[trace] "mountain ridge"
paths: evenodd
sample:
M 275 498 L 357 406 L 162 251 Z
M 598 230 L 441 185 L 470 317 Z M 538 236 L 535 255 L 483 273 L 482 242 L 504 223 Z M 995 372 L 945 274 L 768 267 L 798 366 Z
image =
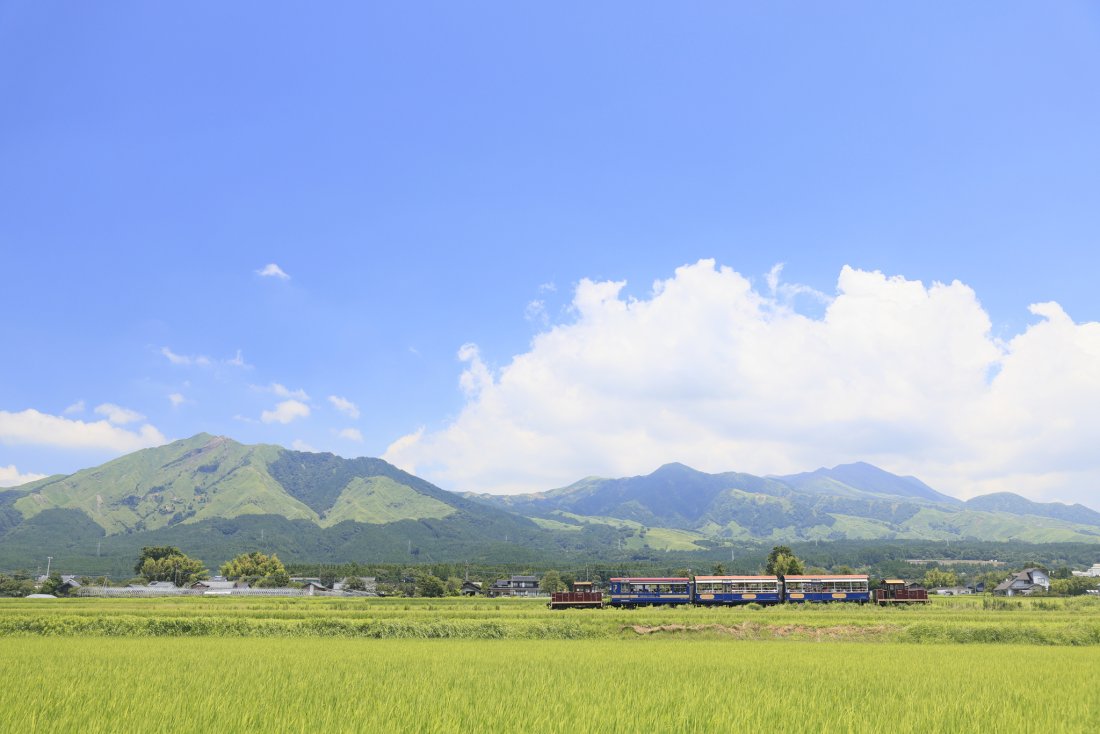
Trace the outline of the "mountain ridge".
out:
M 807 540 L 936 538 L 941 539 L 1031 539 L 1041 543 L 1056 540 L 1100 541 L 1100 514 L 1082 506 L 1032 502 L 1016 495 L 964 501 L 939 492 L 915 477 L 895 475 L 865 462 L 857 462 L 798 474 L 757 476 L 738 472 L 704 473 L 682 464 L 666 464 L 647 475 L 610 479 L 589 477 L 562 488 L 521 495 L 504 496 L 467 493 L 475 500 L 544 520 L 590 516 L 673 528 L 723 540 Z M 680 483 L 672 510 L 668 495 L 657 492 L 672 476 Z
M 329 453 L 300 452 L 269 444 L 244 445 L 227 437 L 201 433 L 190 438 L 139 451 L 70 474 L 49 477 L 0 491 L 0 568 L 25 567 L 37 558 L 75 556 L 96 564 L 102 551 L 127 568 L 139 544 L 173 544 L 192 549 L 214 565 L 243 550 L 262 549 L 302 560 L 345 561 L 367 558 L 392 561 L 440 558 L 536 558 L 546 554 L 586 554 L 590 557 L 676 552 L 712 552 L 729 544 L 846 540 L 1003 540 L 1100 543 L 1100 513 L 1079 505 L 1035 503 L 1012 493 L 999 493 L 963 501 L 943 495 L 914 477 L 901 477 L 862 462 L 785 476 L 758 476 L 740 472 L 704 473 L 682 463 L 663 464 L 650 474 L 616 478 L 587 477 L 567 486 L 525 495 L 501 496 L 450 492 L 377 458 L 344 459 Z

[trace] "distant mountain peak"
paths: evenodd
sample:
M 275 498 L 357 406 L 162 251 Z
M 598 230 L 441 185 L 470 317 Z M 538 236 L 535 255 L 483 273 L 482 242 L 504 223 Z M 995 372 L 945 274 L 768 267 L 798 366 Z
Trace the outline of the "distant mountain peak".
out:
M 647 476 L 657 478 L 664 477 L 669 477 L 693 475 L 698 475 L 703 473 L 691 467 L 679 462 L 672 462 L 661 465 Z

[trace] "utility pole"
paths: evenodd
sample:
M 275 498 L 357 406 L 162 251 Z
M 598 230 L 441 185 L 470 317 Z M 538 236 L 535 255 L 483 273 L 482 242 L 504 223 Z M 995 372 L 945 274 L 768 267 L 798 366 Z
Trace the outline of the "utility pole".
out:
M 52 556 L 47 556 L 48 562 L 46 574 L 47 580 L 48 580 L 50 573 L 50 569 L 52 562 Z

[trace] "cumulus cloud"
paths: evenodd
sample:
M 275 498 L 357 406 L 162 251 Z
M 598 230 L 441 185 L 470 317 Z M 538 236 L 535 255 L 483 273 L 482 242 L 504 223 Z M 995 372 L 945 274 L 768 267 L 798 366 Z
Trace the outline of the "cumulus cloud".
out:
M 78 414 L 84 412 L 86 408 L 85 400 L 81 399 L 71 404 L 64 409 L 63 414 L 68 415 Z
M 135 430 L 121 428 L 106 420 L 86 422 L 43 413 L 33 409 L 15 413 L 0 410 L 0 443 L 49 446 L 68 449 L 92 449 L 107 450 L 123 453 L 166 443 L 167 439 L 152 425 L 146 424 Z
M 270 411 L 263 411 L 261 415 L 261 421 L 265 423 L 274 423 L 287 424 L 299 418 L 304 418 L 309 416 L 311 412 L 309 406 L 298 400 L 291 399 L 278 403 L 274 409 Z
M 336 436 L 350 441 L 359 442 L 363 441 L 362 433 L 357 428 L 346 428 L 337 432 Z
M 117 425 L 125 425 L 143 420 L 145 416 L 135 411 L 110 403 L 103 403 L 96 407 L 94 413 L 105 416 L 110 423 Z
M 467 400 L 464 409 L 443 428 L 402 436 L 387 449 L 384 458 L 452 489 L 509 493 L 553 488 L 592 474 L 619 476 L 645 473 L 668 461 L 680 461 L 707 471 L 792 472 L 857 460 L 870 461 L 894 472 L 917 475 L 939 489 L 962 496 L 1006 489 L 1041 499 L 1090 500 L 1084 493 L 1100 481 L 1100 379 L 1100 323 L 1076 324 L 1056 303 L 1032 306 L 1037 322 L 1007 342 L 992 337 L 990 320 L 972 289 L 959 282 L 930 284 L 844 267 L 821 315 L 807 316 L 794 309 L 775 269 L 766 280 L 764 293 L 736 271 L 707 260 L 680 268 L 641 299 L 623 297 L 624 282 L 580 281 L 572 298 L 573 321 L 552 326 L 536 336 L 529 350 L 496 371 L 485 364 L 476 344 L 464 344 L 457 355 L 464 366 L 458 382 Z
M 275 263 L 270 263 L 255 272 L 262 277 L 272 277 L 283 280 L 289 280 L 290 276 Z
M 6 467 L 0 465 L 0 487 L 15 487 L 30 482 L 45 478 L 48 475 L 31 473 L 20 473 L 14 464 Z
M 353 419 L 358 419 L 360 416 L 360 410 L 353 402 L 343 397 L 334 395 L 328 396 L 329 402 L 339 411 Z

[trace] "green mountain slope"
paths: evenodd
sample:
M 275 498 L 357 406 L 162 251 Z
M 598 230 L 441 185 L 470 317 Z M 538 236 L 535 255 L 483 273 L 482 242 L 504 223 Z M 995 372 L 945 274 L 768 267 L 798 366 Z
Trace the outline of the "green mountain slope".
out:
M 472 495 L 476 500 L 544 521 L 562 513 L 591 522 L 628 521 L 691 533 L 698 537 L 730 541 L 784 541 L 867 539 L 1006 540 L 1037 542 L 1100 542 L 1100 515 L 1084 507 L 1033 503 L 1015 495 L 993 495 L 964 502 L 940 493 L 914 477 L 899 477 L 869 464 L 857 463 L 797 475 L 760 477 L 735 472 L 707 474 L 679 464 L 664 465 L 650 475 L 617 479 L 589 478 L 563 488 L 540 493 L 507 497 Z
M 708 474 L 680 464 L 664 465 L 650 475 L 612 479 L 588 478 L 562 488 L 536 494 L 507 497 L 453 494 L 375 458 L 344 459 L 333 455 L 292 451 L 270 445 L 244 445 L 224 437 L 203 435 L 140 451 L 68 476 L 54 476 L 0 492 L 0 569 L 33 568 L 49 555 L 72 571 L 126 573 L 142 545 L 178 545 L 214 567 L 239 552 L 261 549 L 291 561 L 332 562 L 354 561 L 483 560 L 518 562 L 551 558 L 655 558 L 677 553 L 713 553 L 729 544 L 853 540 L 958 540 L 1100 543 L 1100 514 L 1080 506 L 1034 503 L 1009 493 L 961 502 L 942 495 L 913 477 L 899 477 L 867 464 L 846 465 L 798 475 L 761 477 L 737 472 Z
M 227 438 L 202 434 L 164 446 L 143 450 L 68 476 L 51 477 L 0 493 L 0 568 L 14 568 L 46 555 L 60 557 L 71 551 L 85 560 L 132 552 L 142 544 L 179 544 L 215 565 L 241 550 L 264 549 L 281 553 L 288 559 L 342 561 L 370 558 L 410 559 L 451 556 L 457 552 L 470 557 L 502 544 L 514 548 L 499 555 L 517 555 L 519 547 L 555 547 L 554 535 L 525 518 L 480 504 L 441 489 L 376 458 L 344 459 L 328 454 L 296 452 L 269 445 L 244 445 Z M 354 552 L 370 556 L 344 556 Z

